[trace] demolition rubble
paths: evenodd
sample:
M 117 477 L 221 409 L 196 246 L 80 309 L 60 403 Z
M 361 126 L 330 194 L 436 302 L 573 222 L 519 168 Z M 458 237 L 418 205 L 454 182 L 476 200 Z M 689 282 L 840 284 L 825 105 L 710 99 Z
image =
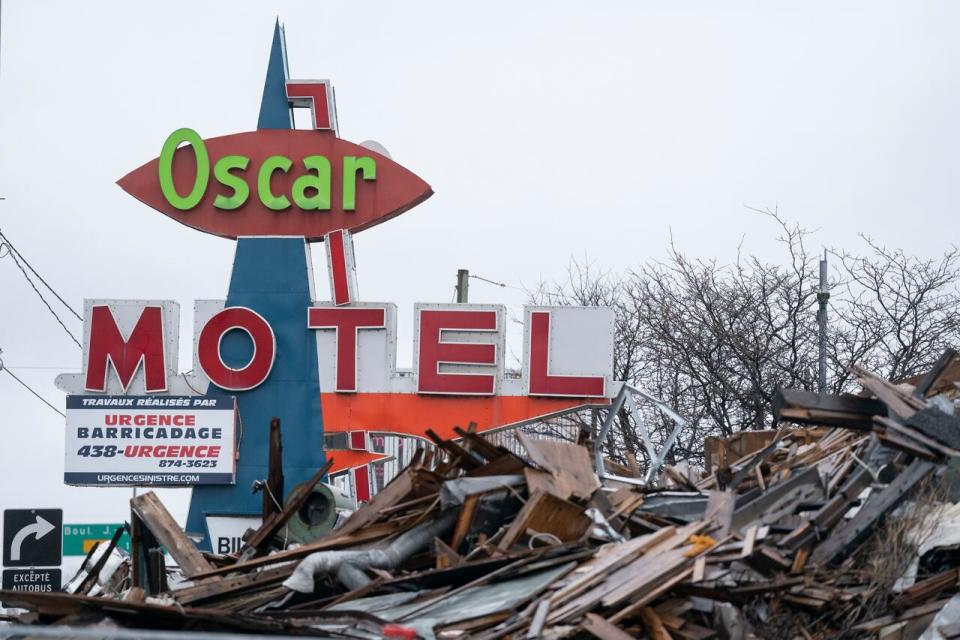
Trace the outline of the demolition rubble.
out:
M 517 434 L 521 455 L 461 428 L 456 440 L 433 439 L 397 477 L 330 531 L 307 542 L 292 542 L 288 520 L 304 508 L 325 467 L 272 510 L 235 555 L 201 553 L 152 492 L 131 500 L 131 555 L 116 546 L 122 532 L 92 550 L 64 593 L 1 592 L 3 604 L 21 611 L 10 621 L 20 625 L 208 631 L 348 638 L 672 638 L 696 640 L 712 638 L 960 638 L 960 509 L 951 493 L 960 445 L 960 424 L 952 405 L 958 366 L 949 350 L 928 374 L 907 383 L 893 384 L 859 368 L 852 370 L 864 390 L 860 395 L 831 395 L 783 389 L 776 393 L 777 429 L 712 443 L 704 475 L 665 463 L 651 482 L 614 480 L 596 467 L 588 429 L 574 443 Z

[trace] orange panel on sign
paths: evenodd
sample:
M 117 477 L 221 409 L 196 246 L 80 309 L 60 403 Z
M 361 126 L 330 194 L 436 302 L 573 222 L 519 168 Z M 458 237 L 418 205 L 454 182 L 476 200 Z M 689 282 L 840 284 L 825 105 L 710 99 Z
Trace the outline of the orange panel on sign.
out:
M 590 398 L 561 398 L 514 396 L 471 397 L 467 396 L 445 397 L 392 393 L 368 393 L 346 394 L 322 393 L 321 398 L 325 430 L 329 432 L 344 432 L 354 430 L 379 431 L 424 437 L 427 429 L 432 429 L 442 438 L 458 438 L 453 430 L 455 426 L 465 427 L 471 422 L 477 423 L 477 431 L 486 431 L 582 406 L 604 406 L 609 404 L 609 400 Z

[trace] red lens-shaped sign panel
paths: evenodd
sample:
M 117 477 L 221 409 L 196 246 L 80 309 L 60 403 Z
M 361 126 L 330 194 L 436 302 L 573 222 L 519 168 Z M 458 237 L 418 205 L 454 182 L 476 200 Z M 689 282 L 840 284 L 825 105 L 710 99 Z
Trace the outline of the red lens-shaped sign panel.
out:
M 192 131 L 184 129 L 172 134 L 165 146 L 166 152 L 123 177 L 117 183 L 137 199 L 183 224 L 205 232 L 228 238 L 243 236 L 301 236 L 316 242 L 331 230 L 342 229 L 358 232 L 401 214 L 433 195 L 428 183 L 384 155 L 336 137 L 332 132 L 309 130 L 260 130 L 202 140 Z

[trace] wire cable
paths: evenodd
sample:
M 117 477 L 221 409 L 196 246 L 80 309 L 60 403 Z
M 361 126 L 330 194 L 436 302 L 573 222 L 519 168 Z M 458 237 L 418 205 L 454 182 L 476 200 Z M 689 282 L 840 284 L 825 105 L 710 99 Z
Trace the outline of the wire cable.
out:
M 83 321 L 82 316 L 75 311 L 46 281 L 30 264 L 3 233 L 0 229 L 0 238 L 7 247 L 13 257 L 14 253 L 27 267 L 40 281 L 57 299 L 60 303 L 70 311 L 78 320 Z
M 64 330 L 78 347 L 82 349 L 82 345 L 67 327 L 59 316 L 50 305 L 23 268 L 17 258 L 17 254 L 11 251 L 10 255 L 13 259 L 15 263 L 20 269 L 27 281 L 43 303 Z
M 511 285 L 505 283 L 492 280 L 478 275 L 470 274 L 468 277 L 471 279 L 475 279 L 503 288 L 508 288 L 523 292 L 528 293 L 525 289 Z
M 0 371 L 5 372 L 11 376 L 15 380 L 37 398 L 58 414 L 65 418 L 65 414 L 58 409 L 22 380 L 8 369 L 3 366 L 2 360 L 0 360 Z
M 24 264 L 28 267 L 45 286 L 53 293 L 55 297 L 81 321 L 82 319 L 50 286 L 29 264 L 3 234 L 0 230 L 0 240 L 3 241 L 0 247 L 7 246 L 7 253 L 1 257 L 9 255 L 17 266 L 28 283 L 61 327 L 69 336 L 78 347 L 82 349 L 82 346 L 74 334 L 70 331 L 57 313 L 52 307 L 38 288 L 25 269 Z

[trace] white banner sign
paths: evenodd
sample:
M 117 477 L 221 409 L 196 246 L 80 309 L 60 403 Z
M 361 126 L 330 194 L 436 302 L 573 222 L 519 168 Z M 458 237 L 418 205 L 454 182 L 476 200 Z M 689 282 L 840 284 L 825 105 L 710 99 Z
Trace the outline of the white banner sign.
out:
M 201 484 L 233 484 L 235 477 L 235 441 L 236 401 L 233 397 L 121 396 L 67 396 L 65 469 L 64 482 L 70 485 L 101 486 L 189 486 Z

